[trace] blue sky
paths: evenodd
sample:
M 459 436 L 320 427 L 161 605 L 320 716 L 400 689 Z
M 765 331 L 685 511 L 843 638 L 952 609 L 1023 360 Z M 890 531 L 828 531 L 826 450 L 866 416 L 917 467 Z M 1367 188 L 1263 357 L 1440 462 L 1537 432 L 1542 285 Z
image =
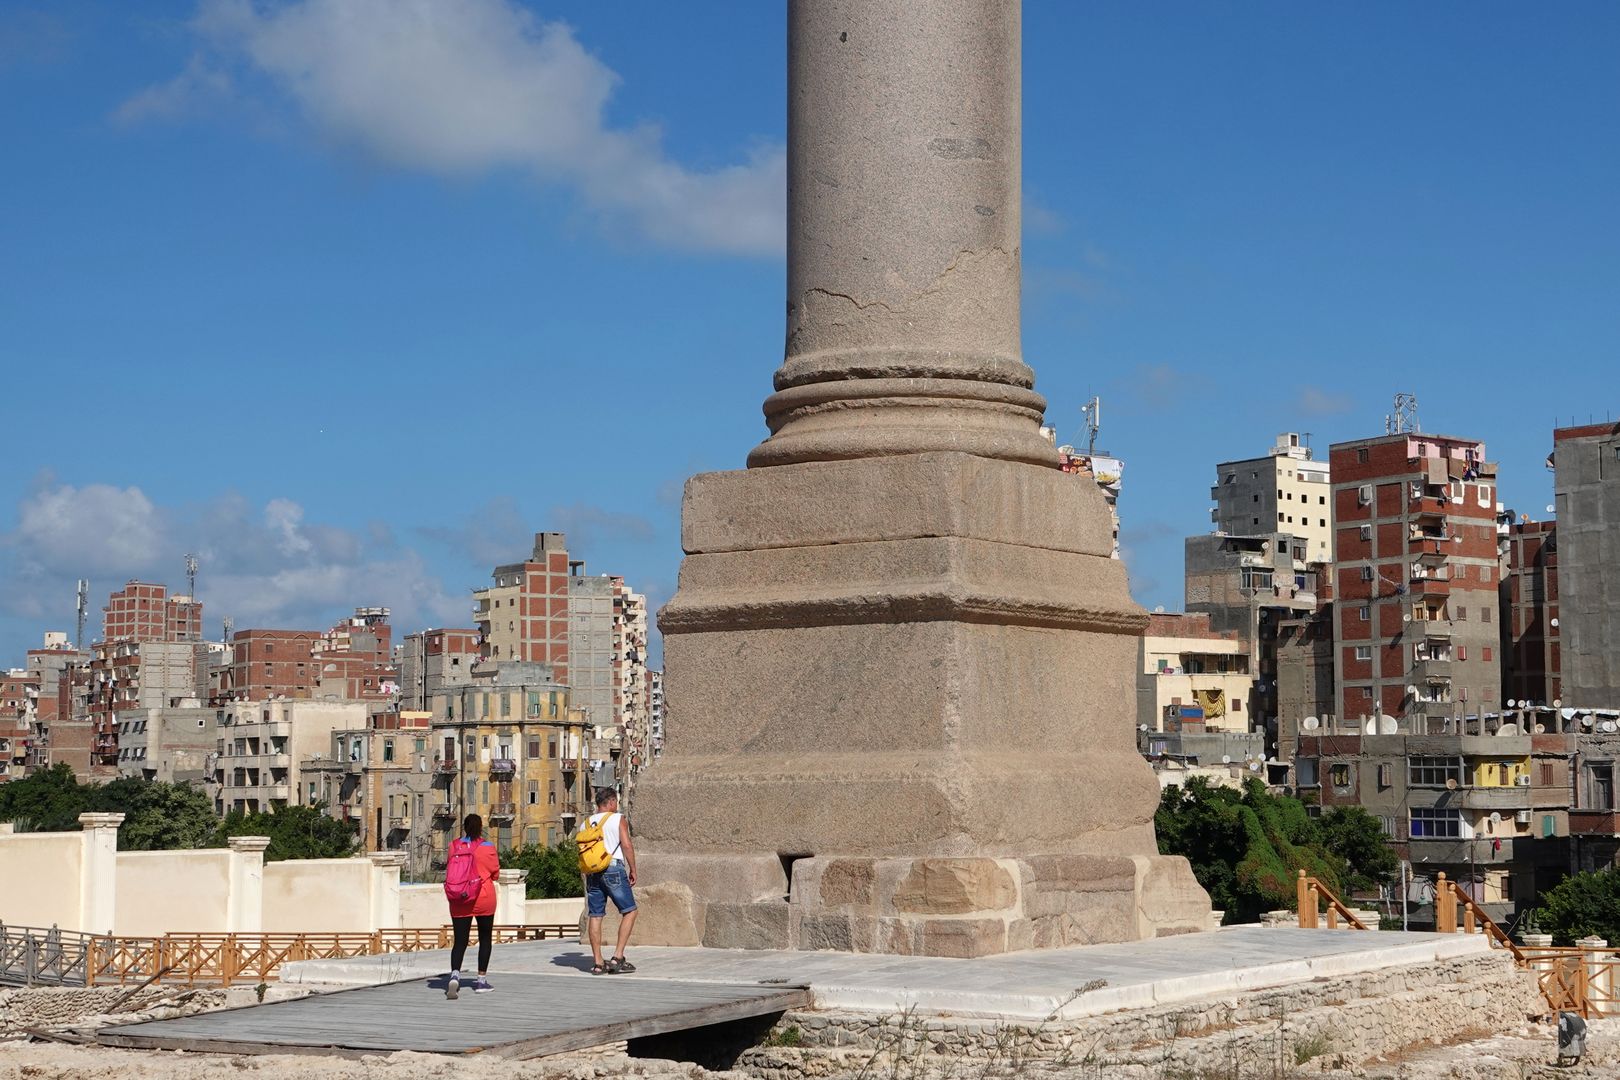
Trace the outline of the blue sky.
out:
M 129 576 L 181 582 L 185 552 L 199 552 L 207 624 L 326 626 L 356 604 L 392 605 L 401 631 L 468 622 L 467 594 L 541 529 L 565 529 L 591 570 L 621 573 L 661 603 L 676 581 L 679 486 L 692 471 L 738 467 L 764 433 L 759 407 L 782 349 L 783 4 L 770 0 L 672 4 L 423 0 L 119 2 L 0 0 L 0 461 L 0 664 L 16 663 L 44 629 L 71 629 L 74 578 L 89 577 L 96 605 Z M 1620 81 L 1612 62 L 1620 9 L 1613 4 L 1146 4 L 1028 0 L 1025 6 L 1025 351 L 1063 437 L 1079 438 L 1081 402 L 1104 397 L 1103 447 L 1126 459 L 1123 538 L 1139 602 L 1180 607 L 1182 536 L 1204 531 L 1215 461 L 1261 453 L 1279 430 L 1310 430 L 1315 445 L 1378 433 L 1395 391 L 1416 392 L 1425 429 L 1486 438 L 1510 506 L 1542 517 L 1551 427 L 1620 409 Z

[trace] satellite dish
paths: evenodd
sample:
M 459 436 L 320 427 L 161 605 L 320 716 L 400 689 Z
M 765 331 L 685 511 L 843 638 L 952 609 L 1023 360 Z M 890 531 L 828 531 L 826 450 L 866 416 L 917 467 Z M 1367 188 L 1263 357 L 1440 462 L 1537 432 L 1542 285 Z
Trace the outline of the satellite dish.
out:
M 1368 735 L 1374 735 L 1378 733 L 1378 722 L 1372 719 L 1368 719 L 1365 724 L 1364 733 Z
M 1620 729 L 1620 725 L 1612 720 L 1604 720 L 1601 726 L 1603 731 L 1607 733 L 1613 733 Z
M 1458 781 L 1454 778 L 1448 778 L 1445 783 L 1446 788 L 1449 790 L 1456 790 L 1458 786 Z
M 1494 825 L 1499 825 L 1503 820 L 1501 813 L 1496 811 L 1492 811 L 1489 816 L 1489 820 Z
M 1305 730 L 1317 730 L 1320 726 L 1321 722 L 1318 717 L 1312 715 L 1304 718 L 1301 723 L 1301 727 Z
M 1512 709 L 1518 706 L 1518 702 L 1514 699 L 1511 698 L 1506 700 L 1505 704 L 1507 708 Z
M 1514 736 L 1522 734 L 1522 732 L 1518 725 L 1513 723 L 1500 725 L 1495 734 L 1501 736 Z
M 1141 724 L 1139 727 L 1139 731 L 1146 732 L 1150 730 L 1149 725 L 1145 724 Z
M 1253 772 L 1259 772 L 1261 769 L 1261 763 L 1257 761 L 1249 762 L 1249 769 Z
M 1402 618 L 1403 623 L 1410 623 L 1412 620 L 1412 616 L 1409 612 L 1407 613 L 1403 613 Z
M 1553 708 L 1562 708 L 1562 703 L 1561 699 L 1555 698 L 1552 703 Z
M 1394 717 L 1385 714 L 1380 717 L 1378 723 L 1378 732 L 1381 734 L 1396 734 L 1398 731 L 1398 723 Z
M 1555 617 L 1550 620 L 1550 625 L 1555 628 L 1559 626 L 1559 619 Z
M 1232 760 L 1229 755 L 1222 755 L 1222 764 L 1231 764 Z
M 1545 725 L 1537 723 L 1534 728 L 1534 734 L 1545 734 L 1546 730 Z
M 1414 685 L 1408 685 L 1406 688 L 1406 694 L 1409 696 L 1416 696 L 1418 692 L 1418 687 Z
M 1556 513 L 1556 509 L 1554 505 L 1549 505 L 1545 509 L 1545 513 L 1552 514 Z
M 1593 718 L 1589 715 L 1582 715 L 1580 718 L 1580 722 L 1583 727 L 1591 727 L 1593 724 Z

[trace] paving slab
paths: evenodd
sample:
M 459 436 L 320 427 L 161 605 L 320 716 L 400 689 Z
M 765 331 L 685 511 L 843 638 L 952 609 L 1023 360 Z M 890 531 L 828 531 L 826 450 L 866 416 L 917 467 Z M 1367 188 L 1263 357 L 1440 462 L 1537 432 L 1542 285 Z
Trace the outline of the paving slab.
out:
M 640 972 L 627 978 L 764 986 L 807 986 L 816 1008 L 892 1012 L 913 1008 L 919 1012 L 1026 1019 L 1069 1019 L 1407 965 L 1426 963 L 1490 951 L 1483 935 L 1282 928 L 1238 927 L 1130 943 L 1032 951 L 974 959 L 815 952 L 656 947 L 630 949 Z M 283 982 L 359 986 L 442 975 L 449 961 L 445 950 L 376 957 L 298 962 L 283 968 Z M 589 951 L 573 942 L 545 941 L 496 946 L 492 969 L 494 973 L 533 974 L 571 980 L 588 979 Z

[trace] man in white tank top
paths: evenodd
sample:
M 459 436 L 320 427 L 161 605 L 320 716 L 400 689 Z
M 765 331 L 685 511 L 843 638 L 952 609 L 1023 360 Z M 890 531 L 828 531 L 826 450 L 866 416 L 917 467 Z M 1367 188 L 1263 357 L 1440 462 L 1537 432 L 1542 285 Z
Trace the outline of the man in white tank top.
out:
M 602 823 L 603 844 L 612 860 L 603 872 L 585 876 L 588 922 L 588 938 L 593 954 L 592 974 L 630 973 L 637 969 L 625 957 L 625 950 L 635 921 L 637 909 L 632 890 L 636 880 L 635 855 L 629 824 L 619 812 L 617 794 L 612 788 L 602 788 L 595 792 L 596 813 L 590 816 L 589 824 Z M 611 958 L 604 962 L 601 948 L 602 920 L 605 916 L 606 902 L 610 897 L 621 916 L 615 951 Z

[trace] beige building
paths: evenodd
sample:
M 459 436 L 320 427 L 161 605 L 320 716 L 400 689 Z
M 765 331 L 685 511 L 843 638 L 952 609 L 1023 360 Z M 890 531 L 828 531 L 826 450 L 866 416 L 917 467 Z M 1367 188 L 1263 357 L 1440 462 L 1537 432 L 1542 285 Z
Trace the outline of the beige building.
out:
M 1331 562 L 1333 555 L 1333 510 L 1328 461 L 1316 460 L 1299 433 L 1282 433 L 1265 457 L 1224 462 L 1217 466 L 1217 481 L 1210 491 L 1215 504 L 1210 513 L 1217 532 L 1238 536 L 1281 533 L 1306 540 L 1303 563 Z
M 119 775 L 161 782 L 202 782 L 208 774 L 209 759 L 217 751 L 219 710 L 208 706 L 190 705 L 170 708 L 152 708 L 117 713 Z
M 333 733 L 340 730 L 364 730 L 368 724 L 366 703 L 293 699 L 258 702 L 236 702 L 219 709 L 219 725 L 209 787 L 218 813 L 265 811 L 297 802 L 306 785 L 302 772 L 304 762 L 330 751 Z
M 432 796 L 432 865 L 440 866 L 465 814 L 478 813 L 485 819 L 487 835 L 501 847 L 555 843 L 576 829 L 582 815 L 588 813 L 590 778 L 587 763 L 591 731 L 583 712 L 570 706 L 569 688 L 552 681 L 546 665 L 522 663 L 496 664 L 494 671 L 471 686 L 445 688 L 432 700 L 432 773 L 437 785 Z
M 400 851 L 406 854 L 405 873 L 407 880 L 421 880 L 430 873 L 431 847 L 429 837 L 434 777 L 432 764 L 430 714 L 421 710 L 373 715 L 364 729 L 333 731 L 329 750 L 302 761 L 299 801 L 306 805 L 325 805 L 331 817 L 355 824 L 364 851 Z
M 1248 732 L 1249 719 L 1245 704 L 1249 700 L 1253 679 L 1247 648 L 1235 632 L 1212 631 L 1208 614 L 1153 613 L 1141 643 L 1138 676 L 1138 727 L 1153 732 Z

